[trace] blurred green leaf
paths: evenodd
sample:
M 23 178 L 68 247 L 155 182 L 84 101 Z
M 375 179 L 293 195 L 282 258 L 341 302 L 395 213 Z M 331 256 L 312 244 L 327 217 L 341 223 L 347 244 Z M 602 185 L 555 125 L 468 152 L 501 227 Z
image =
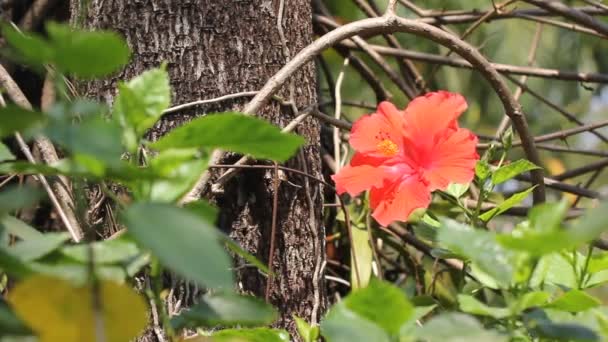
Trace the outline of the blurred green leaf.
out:
M 519 314 L 524 311 L 530 308 L 545 305 L 549 299 L 551 295 L 549 293 L 541 291 L 532 291 L 524 294 L 520 297 L 510 303 L 509 308 L 513 314 Z
M 512 250 L 528 252 L 533 255 L 543 255 L 563 250 L 572 246 L 572 242 L 569 238 L 569 234 L 565 231 L 543 232 L 535 231 L 531 229 L 525 229 L 527 230 L 515 231 L 511 234 L 502 234 L 497 236 L 497 241 L 504 247 Z
M 114 121 L 107 121 L 98 116 L 90 116 L 76 124 L 72 124 L 70 119 L 66 118 L 61 120 L 53 120 L 45 130 L 45 135 L 68 150 L 76 154 L 83 154 L 92 157 L 96 160 L 102 162 L 101 167 L 105 168 L 105 166 L 119 163 L 123 149 L 120 138 L 121 136 L 121 129 Z
M 9 56 L 13 60 L 20 63 L 26 64 L 35 68 L 36 70 L 41 71 L 43 64 L 53 61 L 54 53 L 53 47 L 41 36 L 35 33 L 22 34 L 13 25 L 7 24 L 2 25 L 2 35 L 10 46 Z
M 524 314 L 524 322 L 528 329 L 532 331 L 540 337 L 556 341 L 598 341 L 598 336 L 593 330 L 581 325 L 569 323 L 558 323 L 552 322 L 544 311 L 539 309 Z
M 51 22 L 47 22 L 46 28 L 53 50 L 53 57 L 51 62 L 62 72 L 82 78 L 92 78 L 104 76 L 120 70 L 128 62 L 130 55 L 130 50 L 124 38 L 113 32 L 97 30 L 98 31 L 87 31 L 75 29 L 66 24 L 62 24 Z
M 39 238 L 43 234 L 31 226 L 30 226 L 24 222 L 12 216 L 5 216 L 0 219 L 1 226 L 5 229 L 5 233 L 10 234 L 22 240 L 27 240 Z
M 591 241 L 599 236 L 604 232 L 608 230 L 608 201 L 604 201 L 596 208 L 587 211 L 573 226 L 568 229 L 570 237 L 569 238 L 573 240 L 573 245 L 580 245 Z
M 15 157 L 10 150 L 5 144 L 0 142 L 0 162 L 3 162 L 9 160 L 13 160 L 16 158 Z
M 353 292 L 347 297 L 343 301 L 346 307 L 356 314 L 376 324 L 392 335 L 398 335 L 401 326 L 409 320 L 413 313 L 413 307 L 407 299 L 402 291 L 393 285 L 374 279 L 372 279 L 367 287 Z
M 372 248 L 369 243 L 369 234 L 366 228 L 361 229 L 356 227 L 352 227 L 352 244 L 353 244 L 350 264 L 352 272 L 350 272 L 352 288 L 354 290 L 366 287 L 368 284 L 372 275 L 372 263 L 373 261 Z
M 563 199 L 562 201 L 553 203 L 544 203 L 533 207 L 528 214 L 531 228 L 537 231 L 555 231 L 559 229 L 569 209 L 569 204 L 567 200 Z
M 0 191 L 0 215 L 16 210 L 31 206 L 38 202 L 42 198 L 43 194 L 40 189 L 28 186 L 20 186 L 17 185 L 13 186 L 8 186 Z
M 240 153 L 252 155 L 257 158 L 271 159 L 282 162 L 291 157 L 304 142 L 303 138 L 294 134 L 282 133 L 279 128 L 261 119 L 234 112 L 209 114 L 191 121 L 173 130 L 156 142 L 152 143 L 152 147 L 162 150 L 170 148 L 221 148 Z
M 44 123 L 46 119 L 42 113 L 35 111 L 26 110 L 15 105 L 10 104 L 5 107 L 0 107 L 0 138 L 4 138 L 17 132 L 26 133 L 30 130 L 34 130 L 41 127 Z
M 468 191 L 470 184 L 466 184 L 450 183 L 447 189 L 446 188 L 446 193 L 447 193 L 453 197 L 458 199 Z
M 497 243 L 493 234 L 489 232 L 478 230 L 449 219 L 444 219 L 438 233 L 438 241 L 452 251 L 464 256 L 468 258 L 478 266 L 481 270 L 497 280 L 502 287 L 509 287 L 512 281 L 514 270 L 510 258 L 510 254 Z
M 564 311 L 573 312 L 578 312 L 583 311 L 600 306 L 601 302 L 596 298 L 582 291 L 573 289 L 567 292 L 549 304 L 548 307 Z
M 465 341 L 470 342 L 505 342 L 509 340 L 509 337 L 490 330 L 485 330 L 479 322 L 471 316 L 459 313 L 446 313 L 435 317 L 430 320 L 421 327 L 416 329 L 416 336 L 426 342 L 461 342 Z
M 297 330 L 300 337 L 304 342 L 317 342 L 319 335 L 320 329 L 319 331 L 319 326 L 312 326 L 302 319 L 294 315 L 294 318 L 296 325 Z
M 460 309 L 464 312 L 477 315 L 493 317 L 493 318 L 498 319 L 509 317 L 512 314 L 508 308 L 490 307 L 471 296 L 462 294 L 458 294 L 458 301 Z
M 223 288 L 227 290 L 232 288 L 231 260 L 219 242 L 219 237 L 213 225 L 196 215 L 185 209 L 162 204 L 144 203 L 138 203 L 127 209 L 121 216 L 131 236 L 144 247 L 150 249 L 159 260 L 165 265 L 188 279 L 211 288 Z
M 82 263 L 88 263 L 90 258 L 89 256 L 90 252 L 88 248 L 92 248 L 93 252 L 94 262 L 97 264 L 113 264 L 126 262 L 138 256 L 141 252 L 135 243 L 126 238 L 122 237 L 115 239 L 110 239 L 102 241 L 93 242 L 88 245 L 82 245 L 84 244 L 66 246 L 61 249 L 62 254 Z
M 27 265 L 4 249 L 5 248 L 0 247 L 0 269 L 9 274 L 9 275 L 13 275 L 18 278 L 24 278 L 32 274 L 32 269 Z
M 175 329 L 206 327 L 211 328 L 218 326 L 228 327 L 231 326 L 242 326 L 247 327 L 269 325 L 277 318 L 277 312 L 272 306 L 257 298 L 249 296 L 243 296 L 232 293 L 218 293 L 214 294 L 207 294 L 196 304 L 192 307 L 183 311 L 178 315 L 172 318 L 172 324 Z
M 179 150 L 171 149 L 162 151 L 150 161 L 150 167 L 153 172 L 164 177 L 152 182 L 149 197 L 151 201 L 172 203 L 177 201 L 191 190 L 207 167 L 207 160 L 195 159 L 197 154 L 197 150 Z
M 327 342 L 367 342 L 371 341 L 378 342 L 391 342 L 389 335 L 381 327 L 350 310 L 343 302 L 339 302 L 330 309 L 325 318 L 321 323 L 321 333 Z
M 521 192 L 515 194 L 510 197 L 491 210 L 485 212 L 479 216 L 480 219 L 487 222 L 494 217 L 502 213 L 518 204 L 526 198 L 528 197 L 535 187 L 531 187 Z
M 400 289 L 390 284 L 372 278 L 368 286 L 353 292 L 341 302 L 332 308 L 321 325 L 321 333 L 329 342 L 340 341 L 390 341 L 390 336 L 398 336 L 402 327 L 409 321 L 414 312 L 413 307 Z
M 35 33 L 21 33 L 10 25 L 4 25 L 2 31 L 10 46 L 13 59 L 31 66 L 38 71 L 42 71 L 43 64 L 53 64 L 62 72 L 82 78 L 93 78 L 107 75 L 117 71 L 129 61 L 130 51 L 125 40 L 116 33 L 104 31 L 88 31 L 75 29 L 66 24 L 48 22 L 45 27 L 48 34 L 48 40 Z
M 504 182 L 511 179 L 516 176 L 522 173 L 540 168 L 531 162 L 525 159 L 521 159 L 512 163 L 502 166 L 493 172 L 492 177 L 492 182 L 496 185 Z
M 68 233 L 57 233 L 49 232 L 32 239 L 22 241 L 10 246 L 7 250 L 7 252 L 25 262 L 36 260 L 56 250 L 71 238 Z
M 264 328 L 256 328 L 252 329 L 230 329 L 222 330 L 213 334 L 212 342 L 289 342 L 290 338 L 289 334 L 283 330 Z
M 564 253 L 553 253 L 544 256 L 540 259 L 535 269 L 531 280 L 530 281 L 530 286 L 537 287 L 544 283 L 560 285 L 570 288 L 576 288 L 578 284 L 577 272 L 575 272 L 570 260 L 566 256 Z M 581 254 L 581 261 L 583 258 Z

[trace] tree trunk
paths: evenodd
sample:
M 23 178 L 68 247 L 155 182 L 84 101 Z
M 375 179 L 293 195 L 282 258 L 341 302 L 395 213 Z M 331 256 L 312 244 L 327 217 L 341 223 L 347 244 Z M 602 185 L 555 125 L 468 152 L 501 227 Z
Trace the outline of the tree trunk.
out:
M 117 81 L 129 79 L 166 61 L 173 89 L 173 103 L 177 104 L 258 89 L 295 53 L 311 42 L 313 36 L 310 0 L 274 0 L 172 0 L 91 0 L 88 10 L 79 7 L 82 0 L 71 0 L 72 22 L 83 17 L 86 27 L 116 30 L 125 36 L 133 52 L 131 63 L 118 75 L 110 79 L 80 85 L 81 94 L 110 102 L 115 94 Z M 293 314 L 316 324 L 327 306 L 322 273 L 324 262 L 324 233 L 321 223 L 322 193 L 320 183 L 287 172 L 281 178 L 277 216 L 277 229 L 273 267 L 275 275 L 271 285 L 270 299 L 280 312 L 280 319 L 276 325 L 287 329 L 294 335 Z M 224 194 L 214 199 L 220 208 L 220 227 L 228 232 L 246 249 L 267 263 L 270 250 L 273 194 L 273 170 L 267 171 L 244 171 L 226 185 Z M 320 178 L 319 124 L 309 117 L 295 131 L 308 139 L 308 144 L 287 165 Z M 198 114 L 242 109 L 249 98 L 239 98 L 165 116 L 148 134 L 154 140 Z M 292 99 L 300 110 L 316 102 L 314 65 L 310 64 L 296 75 L 293 80 L 279 95 L 285 99 Z M 239 290 L 261 296 L 265 294 L 266 278 L 256 269 L 237 261 Z M 290 107 L 274 102 L 259 112 L 260 116 L 282 127 L 297 116 Z M 182 286 L 172 292 L 183 297 L 188 287 Z M 141 340 L 152 341 L 157 339 L 152 333 Z M 234 162 L 234 156 L 227 156 L 223 162 Z M 277 23 L 283 9 L 281 28 Z

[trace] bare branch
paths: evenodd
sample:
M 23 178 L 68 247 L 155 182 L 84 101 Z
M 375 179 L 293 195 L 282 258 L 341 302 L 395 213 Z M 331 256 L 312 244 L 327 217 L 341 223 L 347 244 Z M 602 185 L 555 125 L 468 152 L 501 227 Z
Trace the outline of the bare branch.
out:
M 390 16 L 386 17 L 366 19 L 343 26 L 323 36 L 301 51 L 275 75 L 274 75 L 244 109 L 244 113 L 253 114 L 263 107 L 272 97 L 275 92 L 301 67 L 307 63 L 323 50 L 345 39 L 362 34 L 378 34 L 400 32 L 410 33 L 427 38 L 456 51 L 477 68 L 495 90 L 521 139 L 527 158 L 534 163 L 540 164 L 540 159 L 531 136 L 520 106 L 513 97 L 510 91 L 498 73 L 484 57 L 474 48 L 467 43 L 437 28 L 418 21 Z M 536 203 L 544 202 L 544 187 L 541 169 L 533 171 L 534 183 L 538 185 L 535 189 L 534 198 Z

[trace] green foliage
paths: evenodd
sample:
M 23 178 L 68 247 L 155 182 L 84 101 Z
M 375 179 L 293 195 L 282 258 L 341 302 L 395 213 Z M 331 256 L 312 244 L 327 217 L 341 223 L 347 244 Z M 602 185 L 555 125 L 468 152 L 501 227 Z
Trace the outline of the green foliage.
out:
M 161 262 L 186 278 L 208 287 L 230 289 L 232 285 L 232 276 L 229 270 L 231 263 L 228 256 L 219 243 L 219 238 L 213 226 L 198 216 L 186 210 L 169 205 L 150 203 L 138 203 L 125 210 L 121 215 L 130 235 L 139 243 L 159 258 Z
M 65 24 L 49 22 L 45 27 L 49 38 L 46 39 L 39 35 L 34 33 L 23 34 L 10 25 L 3 25 L 2 33 L 13 50 L 13 56 L 17 60 L 41 70 L 43 65 L 52 64 L 61 72 L 83 78 L 93 78 L 107 75 L 116 71 L 127 63 L 130 55 L 129 49 L 123 38 L 112 32 L 97 31 L 93 32 L 74 29 Z
M 120 123 L 124 130 L 123 135 L 124 142 L 129 151 L 134 151 L 137 147 L 138 141 L 148 129 L 152 127 L 160 117 L 165 109 L 169 107 L 171 99 L 169 80 L 168 74 L 164 67 L 147 71 L 126 83 L 119 84 L 119 93 L 116 99 L 113 109 L 113 117 Z
M 280 129 L 261 119 L 234 112 L 219 114 L 210 114 L 193 120 L 173 130 L 151 146 L 163 150 L 170 148 L 195 148 L 206 147 L 221 148 L 245 154 L 250 154 L 257 158 L 263 158 L 284 161 L 291 157 L 304 142 L 303 138 L 293 134 L 281 133 Z
M 540 168 L 527 160 L 522 159 L 517 161 L 503 166 L 494 171 L 492 175 L 492 182 L 496 185 L 504 182 L 511 179 L 520 174 L 529 171 Z
M 232 330 L 230 329 L 222 330 L 214 334 L 213 335 L 213 342 L 233 342 L 237 341 L 248 342 L 286 342 L 290 341 L 289 334 L 283 330 L 263 328 L 256 328 L 252 329 L 236 329 Z
M 226 327 L 235 326 L 242 326 L 246 327 L 268 325 L 272 323 L 277 317 L 277 313 L 275 309 L 258 298 L 247 296 L 241 296 L 231 293 L 220 293 L 216 294 L 208 294 L 201 299 L 197 304 L 176 316 L 172 320 L 172 325 L 176 329 L 206 327 L 211 328 L 218 326 Z
M 111 109 L 93 101 L 65 96 L 64 75 L 87 80 L 117 72 L 127 63 L 130 53 L 124 39 L 112 32 L 77 30 L 61 24 L 47 23 L 46 34 L 22 33 L 8 24 L 1 30 L 8 46 L 7 56 L 42 73 L 49 64 L 56 72 L 57 103 L 45 113 L 11 106 L 0 109 L 0 136 L 7 144 L 0 143 L 0 172 L 8 174 L 39 174 L 72 177 L 76 201 L 82 201 L 83 183 L 97 184 L 116 205 L 120 221 L 126 228 L 126 234 L 112 240 L 72 243 L 66 233 L 41 232 L 18 218 L 21 210 L 37 205 L 43 197 L 41 191 L 24 186 L 7 186 L 0 191 L 0 291 L 26 286 L 19 300 L 0 298 L 0 337 L 41 335 L 74 330 L 90 337 L 94 294 L 104 307 L 121 315 L 105 314 L 107 333 L 133 337 L 148 315 L 142 298 L 129 288 L 134 276 L 145 269 L 151 276 L 151 287 L 143 289 L 149 301 L 159 302 L 165 294 L 162 281 L 163 270 L 170 270 L 211 290 L 195 305 L 171 318 L 161 309 L 158 317 L 168 333 L 197 328 L 214 341 L 290 341 L 287 331 L 265 328 L 277 319 L 277 309 L 257 298 L 235 295 L 230 252 L 268 275 L 268 267 L 215 227 L 218 210 L 202 200 L 182 206 L 181 201 L 208 168 L 208 151 L 217 148 L 282 162 L 292 157 L 306 141 L 261 119 L 234 112 L 209 114 L 190 121 L 153 143 L 145 140 L 146 132 L 155 125 L 171 104 L 170 80 L 165 64 L 118 85 L 118 94 Z M 355 250 L 341 261 L 356 260 L 361 282 L 355 281 L 354 261 L 346 271 L 352 291 L 330 308 L 319 324 L 309 324 L 305 318 L 294 317 L 298 332 L 304 342 L 325 341 L 526 341 L 565 340 L 597 341 L 608 339 L 608 313 L 597 287 L 608 282 L 608 254 L 588 246 L 608 229 L 608 203 L 602 203 L 574 221 L 566 221 L 571 204 L 566 200 L 535 206 L 524 219 L 505 222 L 503 214 L 529 197 L 532 187 L 504 199 L 493 190 L 507 186 L 516 176 L 540 167 L 522 159 L 508 164 L 512 135 L 509 131 L 502 140 L 502 150 L 492 147 L 476 167 L 475 184 L 450 184 L 412 229 L 399 233 L 412 243 L 415 237 L 430 245 L 427 256 L 403 245 L 400 237 L 361 223 L 367 212 L 357 200 L 349 205 L 354 240 L 346 242 L 338 231 L 339 242 Z M 497 99 L 476 83 L 474 76 L 461 77 L 452 70 L 440 70 L 440 79 L 453 90 L 459 88 L 484 100 L 473 101 L 467 119 L 473 127 L 482 118 L 495 116 Z M 54 165 L 32 164 L 18 160 L 9 139 L 18 131 L 27 139 L 42 133 L 60 148 L 62 160 Z M 370 241 L 382 240 L 381 255 L 406 268 L 408 277 L 392 284 L 375 278 L 378 268 L 394 265 L 375 260 Z M 470 40 L 484 46 L 489 57 L 501 49 L 492 38 L 515 28 L 506 25 L 492 33 L 482 27 Z M 355 7 L 331 3 L 345 18 L 360 16 Z M 366 96 L 356 82 L 345 82 L 345 95 L 356 90 L 359 102 Z M 477 207 L 466 206 L 467 193 L 479 191 Z M 108 185 L 116 183 L 125 189 L 125 198 L 114 195 Z M 453 2 L 434 0 L 428 4 L 457 8 Z M 535 124 L 534 106 L 525 106 L 527 118 Z M 75 203 L 80 221 L 85 222 L 83 203 Z M 494 203 L 494 208 L 481 213 L 481 204 Z M 137 304 L 134 317 L 130 307 L 118 299 Z M 209 341 L 202 333 L 191 341 Z M 417 42 L 408 45 L 435 49 Z M 442 261 L 459 267 L 444 268 Z M 488 5 L 476 0 L 474 6 Z M 579 58 L 576 54 L 559 58 Z M 69 317 L 52 321 L 46 318 Z M 339 225 L 347 218 L 341 214 Z
M 513 279 L 514 272 L 511 254 L 497 243 L 493 234 L 481 230 L 477 230 L 452 220 L 444 220 L 438 235 L 438 241 L 452 251 L 475 263 L 481 270 L 497 281 L 502 286 L 509 287 Z
M 403 292 L 397 288 L 387 283 L 372 279 L 367 287 L 353 292 L 341 302 L 333 307 L 327 315 L 321 326 L 321 334 L 329 341 L 389 341 L 394 337 L 398 336 L 403 326 L 407 323 L 414 313 L 412 304 L 408 301 Z
M 0 126 L 0 138 L 4 138 L 17 132 L 26 132 L 40 127 L 45 122 L 45 117 L 39 112 L 23 109 L 14 105 L 8 105 L 8 106 L 0 108 Z

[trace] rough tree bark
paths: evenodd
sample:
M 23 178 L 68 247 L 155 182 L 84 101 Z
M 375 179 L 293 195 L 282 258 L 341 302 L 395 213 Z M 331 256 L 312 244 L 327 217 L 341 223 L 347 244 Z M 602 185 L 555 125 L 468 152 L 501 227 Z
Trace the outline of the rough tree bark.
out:
M 239 92 L 259 89 L 290 57 L 313 40 L 310 0 L 266 0 L 91 0 L 87 11 L 80 7 L 82 0 L 71 0 L 72 22 L 83 15 L 86 27 L 116 30 L 125 36 L 133 52 L 131 63 L 119 74 L 109 79 L 80 85 L 81 94 L 110 102 L 115 94 L 117 81 L 131 78 L 147 69 L 167 61 L 173 89 L 173 103 L 177 104 Z M 293 334 L 295 330 L 292 314 L 317 323 L 326 306 L 322 273 L 324 266 L 324 234 L 321 222 L 322 192 L 319 184 L 292 174 L 285 174 L 280 182 L 276 247 L 273 266 L 275 273 L 269 300 L 279 309 L 281 316 L 276 326 L 286 328 Z M 225 186 L 225 194 L 214 199 L 221 209 L 219 224 L 244 247 L 263 261 L 268 260 L 272 214 L 273 171 L 244 171 Z M 295 131 L 308 139 L 308 144 L 287 165 L 321 178 L 321 166 L 319 148 L 319 124 L 309 117 Z M 165 116 L 149 134 L 150 138 L 155 139 L 198 114 L 241 109 L 248 99 L 236 99 Z M 315 73 L 312 63 L 295 77 L 292 84 L 279 95 L 286 99 L 292 98 L 299 109 L 316 103 Z M 239 290 L 264 297 L 266 278 L 256 269 L 237 261 Z M 274 102 L 258 114 L 281 127 L 296 116 L 290 107 Z M 197 292 L 182 284 L 171 293 L 188 301 Z M 153 341 L 158 339 L 152 330 L 141 341 Z M 235 156 L 227 156 L 223 162 L 232 162 Z M 283 7 L 281 28 L 277 22 Z M 280 36 L 283 29 L 285 41 Z

